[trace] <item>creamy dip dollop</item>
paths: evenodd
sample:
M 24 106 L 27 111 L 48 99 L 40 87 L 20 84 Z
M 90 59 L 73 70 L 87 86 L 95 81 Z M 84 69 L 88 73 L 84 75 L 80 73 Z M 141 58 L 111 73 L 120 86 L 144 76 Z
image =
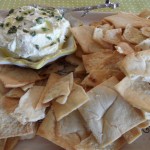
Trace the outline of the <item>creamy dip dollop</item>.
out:
M 4 20 L 3 22 L 0 22 L 0 47 L 6 48 L 6 49 L 17 57 L 19 57 L 32 60 L 34 61 L 38 60 L 47 55 L 52 54 L 56 52 L 60 49 L 61 49 L 69 33 L 70 24 L 68 20 L 67 20 L 61 15 L 57 9 L 28 6 L 24 6 L 15 10 L 13 9 L 10 10 L 8 15 Z

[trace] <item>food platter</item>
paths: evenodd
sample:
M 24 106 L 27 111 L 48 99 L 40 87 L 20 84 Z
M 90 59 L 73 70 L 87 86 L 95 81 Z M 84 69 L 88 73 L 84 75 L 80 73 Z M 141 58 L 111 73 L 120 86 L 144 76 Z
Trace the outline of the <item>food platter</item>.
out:
M 40 149 L 49 150 L 63 150 L 63 149 L 59 147 L 45 139 L 38 136 L 34 137 L 36 138 L 30 140 L 26 140 L 20 141 L 18 145 L 16 146 L 15 150 L 31 150 L 29 149 L 36 150 L 42 150 Z M 150 144 L 149 139 L 150 141 L 150 133 L 148 128 L 143 134 L 140 138 L 133 143 L 129 145 L 125 145 L 121 150 L 139 150 L 143 149 L 145 150 L 149 150 Z M 82 22 L 86 24 L 88 24 L 94 21 L 98 21 L 104 17 L 107 16 L 114 14 L 112 13 L 94 13 L 90 13 L 84 17 L 81 17 L 82 12 L 77 12 L 72 14 L 74 17 L 78 19 Z M 74 21 L 75 20 L 70 20 L 73 21 L 72 23 L 74 23 Z

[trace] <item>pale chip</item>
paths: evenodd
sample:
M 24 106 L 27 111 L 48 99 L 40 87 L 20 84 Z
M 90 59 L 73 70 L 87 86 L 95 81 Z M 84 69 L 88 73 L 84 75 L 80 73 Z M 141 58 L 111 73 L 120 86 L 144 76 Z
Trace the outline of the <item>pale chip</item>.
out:
M 150 38 L 150 27 L 142 27 L 141 30 L 142 34 L 145 36 Z
M 12 138 L 8 138 L 5 145 L 5 150 L 14 150 L 15 147 L 19 141 L 20 138 L 18 137 L 14 137 Z
M 38 102 L 39 102 L 39 98 L 41 95 L 43 91 L 44 87 L 42 86 L 34 86 L 24 94 L 20 99 L 19 103 L 17 107 L 14 111 L 14 112 L 11 113 L 11 116 L 15 118 L 22 124 L 27 124 L 29 122 L 35 122 L 44 118 L 45 116 L 45 108 L 43 108 L 36 110 L 34 109 Z
M 4 87 L 14 88 L 23 86 L 41 79 L 37 73 L 33 70 L 28 68 L 23 68 L 16 66 L 10 66 L 6 65 L 8 66 L 1 66 L 0 69 L 0 79 L 3 83 L 6 86 Z
M 20 98 L 25 92 L 20 88 L 15 88 L 11 89 L 5 96 L 7 97 L 14 98 Z
M 68 97 L 67 102 L 64 104 L 60 104 L 56 102 L 53 102 L 53 107 L 57 122 L 58 121 L 60 120 L 69 114 L 73 111 L 77 109 L 82 106 L 82 105 L 88 101 L 88 97 L 83 88 L 80 86 L 74 83 L 72 90 L 69 96 Z
M 119 43 L 115 46 L 115 47 L 117 51 L 121 54 L 127 55 L 134 52 L 134 49 L 128 44 L 130 43 L 125 42 L 121 42 Z
M 127 41 L 127 42 L 135 44 L 138 44 L 147 38 L 143 35 L 142 36 L 142 32 L 138 29 L 129 24 L 126 26 L 124 33 L 123 34 L 124 39 Z
M 150 101 L 149 96 L 150 98 L 150 91 L 149 93 L 150 86 L 148 82 L 142 81 L 140 79 L 136 79 L 132 80 L 131 78 L 127 77 L 126 76 L 123 80 L 118 83 L 115 87 L 116 89 L 125 100 L 133 106 L 142 110 L 147 111 L 145 112 L 150 112 Z
M 150 38 L 147 39 L 143 41 L 137 45 L 135 46 L 135 50 L 139 51 L 148 50 L 150 49 Z
M 82 48 L 83 52 L 86 53 L 91 53 L 101 51 L 99 50 L 103 49 L 103 47 L 95 41 L 93 40 L 93 36 L 94 28 L 89 26 L 81 26 L 79 27 L 75 27 L 71 28 L 71 30 L 76 39 L 79 43 Z
M 120 13 L 106 17 L 105 16 L 104 20 L 109 22 L 113 24 L 115 27 L 116 28 L 124 28 L 129 24 L 133 26 L 134 27 L 140 28 L 141 27 L 146 26 L 150 26 L 150 20 L 148 20 L 144 18 L 142 18 L 134 14 L 130 13 L 120 12 Z
M 67 98 L 70 93 L 72 89 L 73 83 L 73 73 L 71 73 L 61 78 L 54 84 L 53 85 L 51 88 L 49 88 L 45 94 L 43 101 L 43 103 L 47 103 L 54 99 L 56 99 L 56 103 L 57 102 L 61 104 L 65 104 L 67 100 Z
M 119 64 L 119 68 L 128 76 L 134 79 L 139 78 L 139 77 L 143 79 L 142 80 L 149 82 L 150 80 L 150 60 L 149 62 L 150 56 L 150 50 L 144 50 L 146 51 L 141 51 L 136 53 L 132 53 L 126 56 Z
M 123 135 L 123 136 L 129 145 L 130 144 L 132 143 L 139 138 L 142 134 L 142 132 L 140 128 L 136 127 L 132 129 L 124 134 Z
M 121 35 L 122 37 L 122 29 L 120 28 L 116 29 L 107 30 L 104 34 L 104 38 L 103 39 L 104 41 L 109 43 L 112 44 L 119 44 L 117 43 L 121 42 L 122 38 Z

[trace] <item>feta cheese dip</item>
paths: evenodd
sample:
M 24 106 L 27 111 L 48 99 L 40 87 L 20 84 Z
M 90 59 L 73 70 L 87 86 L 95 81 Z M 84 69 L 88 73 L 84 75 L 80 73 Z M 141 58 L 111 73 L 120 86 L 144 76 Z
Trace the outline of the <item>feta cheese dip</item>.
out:
M 49 55 L 55 53 L 62 48 L 64 43 L 65 43 L 66 38 L 69 36 L 70 32 L 70 25 L 69 21 L 64 18 L 59 12 L 57 9 L 53 8 L 47 8 L 28 6 L 23 6 L 23 7 L 16 9 L 17 10 L 11 9 L 9 13 L 5 19 L 1 22 L 0 23 L 0 47 L 5 49 L 15 57 L 27 59 L 34 61 L 40 60 L 42 58 L 47 55 Z

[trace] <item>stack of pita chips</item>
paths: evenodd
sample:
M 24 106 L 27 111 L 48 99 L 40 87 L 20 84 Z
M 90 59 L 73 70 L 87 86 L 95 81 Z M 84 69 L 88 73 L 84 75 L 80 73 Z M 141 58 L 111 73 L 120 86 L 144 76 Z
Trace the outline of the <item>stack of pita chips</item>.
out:
M 149 126 L 150 114 L 150 104 L 149 100 L 150 92 L 150 43 L 150 12 L 145 10 L 138 15 L 127 13 L 120 13 L 107 17 L 96 23 L 70 28 L 76 40 L 78 46 L 77 51 L 73 54 L 60 59 L 45 67 L 39 70 L 28 69 L 15 66 L 0 66 L 0 150 L 12 150 L 19 140 L 33 138 L 36 134 L 54 143 L 67 150 L 118 150 L 126 144 L 130 144 L 142 135 L 142 129 Z

